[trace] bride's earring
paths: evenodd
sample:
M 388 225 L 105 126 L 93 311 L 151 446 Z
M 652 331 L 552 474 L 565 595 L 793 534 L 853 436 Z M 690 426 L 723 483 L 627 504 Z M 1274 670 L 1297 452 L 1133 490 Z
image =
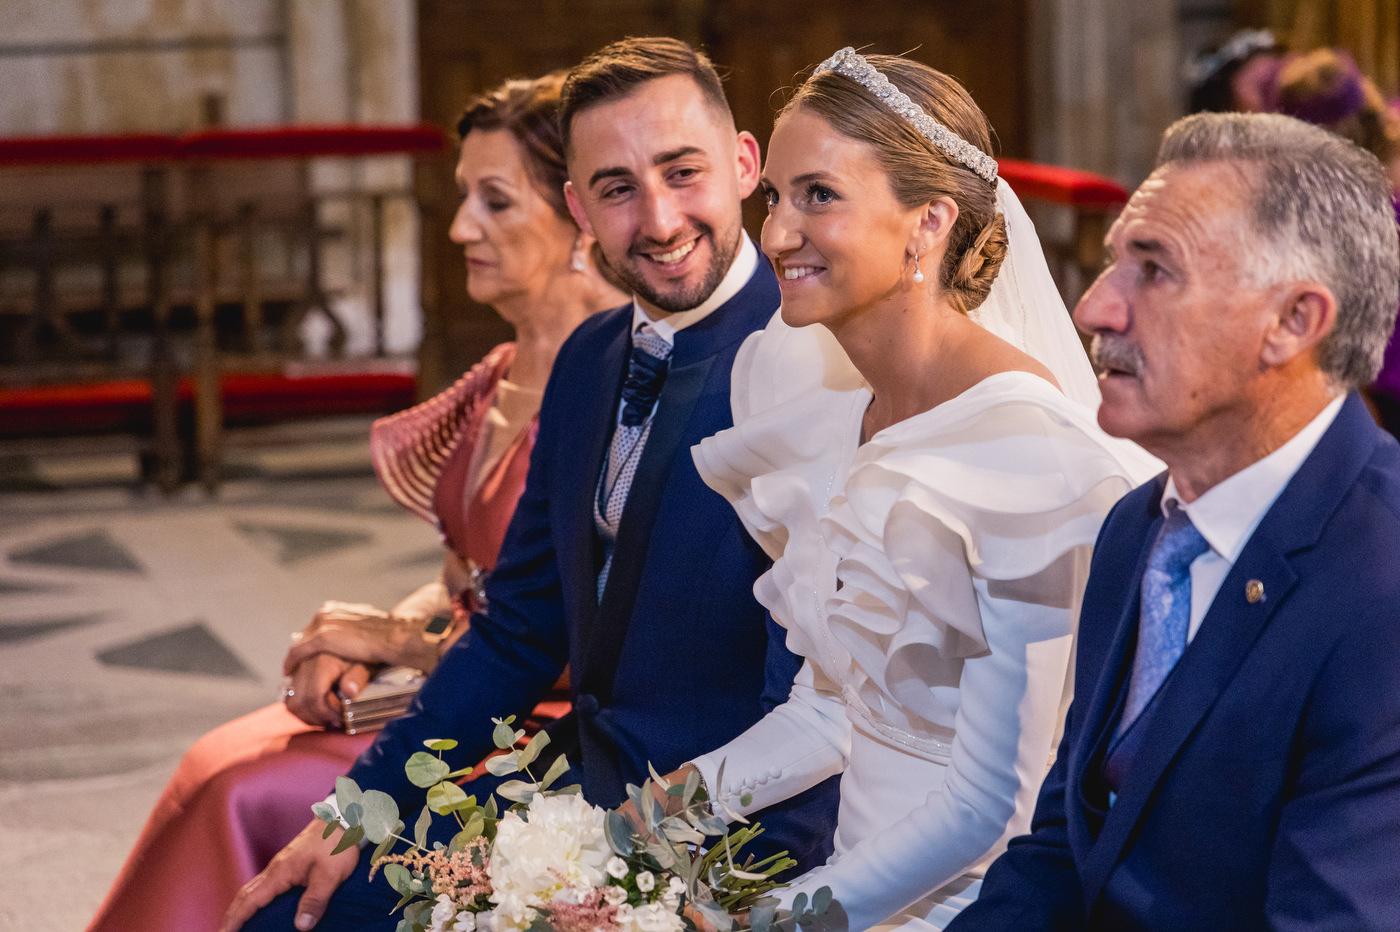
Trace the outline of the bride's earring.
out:
M 573 248 L 569 262 L 569 268 L 576 273 L 581 273 L 585 271 L 587 267 L 586 260 L 584 253 L 585 248 L 582 235 L 576 241 Z
M 917 251 L 914 256 L 915 264 L 915 271 L 913 277 L 913 281 L 917 284 L 921 284 L 924 280 L 924 276 L 919 267 L 919 256 Z

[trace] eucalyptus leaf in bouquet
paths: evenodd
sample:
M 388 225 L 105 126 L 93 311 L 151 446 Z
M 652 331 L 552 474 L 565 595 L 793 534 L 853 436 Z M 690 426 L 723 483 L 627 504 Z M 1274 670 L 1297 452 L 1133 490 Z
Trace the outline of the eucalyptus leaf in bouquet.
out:
M 532 771 L 550 742 L 542 731 L 524 743 L 525 732 L 509 717 L 494 720 L 493 741 L 501 753 L 487 759 L 483 767 L 494 776 L 521 775 L 498 785 L 496 793 L 513 804 L 503 813 L 492 795 L 482 802 L 455 783 L 474 769 L 453 770 L 440 756 L 458 745 L 452 739 L 434 739 L 404 764 L 409 781 L 428 791 L 426 804 L 416 817 L 412 840 L 404 836 L 405 824 L 392 797 L 375 790 L 362 791 L 349 777 L 337 778 L 335 804 L 317 803 L 312 812 L 327 823 L 326 838 L 341 830 L 337 851 L 367 840 L 376 844 L 370 876 L 379 871 L 398 894 L 403 914 L 396 932 L 675 932 L 734 929 L 734 916 L 745 916 L 756 932 L 808 926 L 833 905 L 828 887 L 812 897 L 811 909 L 800 893 L 790 910 L 777 911 L 773 892 L 785 885 L 773 878 L 796 863 L 783 852 L 761 860 L 739 855 L 763 830 L 732 811 L 714 812 L 698 773 L 690 773 L 683 783 L 671 783 L 652 770 L 644 784 L 626 786 L 635 819 L 626 810 L 606 810 L 583 801 L 578 785 L 554 788 L 570 767 L 564 755 L 556 755 L 539 779 Z M 456 828 L 449 844 L 427 842 L 435 816 L 453 818 Z

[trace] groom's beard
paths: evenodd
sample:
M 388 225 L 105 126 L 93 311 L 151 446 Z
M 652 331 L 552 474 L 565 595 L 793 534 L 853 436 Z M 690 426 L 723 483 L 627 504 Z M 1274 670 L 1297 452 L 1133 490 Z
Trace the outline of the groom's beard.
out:
M 688 286 L 683 282 L 663 293 L 647 280 L 642 265 L 652 261 L 641 254 L 643 250 L 655 251 L 666 246 L 651 240 L 640 240 L 632 245 L 621 262 L 608 261 L 611 269 L 622 283 L 635 294 L 650 304 L 669 313 L 683 312 L 699 306 L 712 295 L 727 274 L 739 249 L 742 227 L 738 227 L 728 242 L 719 242 L 713 228 L 701 222 L 694 222 L 692 228 L 672 239 L 683 242 L 699 237 L 708 242 L 711 252 L 709 264 L 699 282 Z

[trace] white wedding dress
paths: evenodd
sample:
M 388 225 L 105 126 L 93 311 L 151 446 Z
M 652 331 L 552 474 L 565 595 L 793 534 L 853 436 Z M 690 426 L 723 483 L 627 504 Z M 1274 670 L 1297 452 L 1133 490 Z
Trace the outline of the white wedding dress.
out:
M 1000 372 L 927 412 L 893 425 L 860 444 L 861 422 L 872 395 L 833 337 L 821 326 L 791 329 L 776 315 L 766 330 L 751 336 L 736 360 L 733 378 L 734 427 L 702 442 L 692 450 L 701 476 L 732 503 L 749 531 L 776 562 L 754 587 L 758 598 L 787 629 L 787 647 L 806 659 L 788 700 L 735 740 L 695 761 L 715 797 L 740 814 L 752 813 L 842 772 L 835 855 L 782 892 L 783 904 L 828 885 L 855 929 L 941 928 L 978 893 L 982 871 L 1012 836 L 1027 831 L 1036 796 L 1055 749 L 1068 696 L 1074 632 L 1093 542 L 1106 512 L 1127 490 L 1159 471 L 1161 464 L 1134 446 L 1103 435 L 1090 408 L 1063 396 L 1051 383 L 1026 372 Z

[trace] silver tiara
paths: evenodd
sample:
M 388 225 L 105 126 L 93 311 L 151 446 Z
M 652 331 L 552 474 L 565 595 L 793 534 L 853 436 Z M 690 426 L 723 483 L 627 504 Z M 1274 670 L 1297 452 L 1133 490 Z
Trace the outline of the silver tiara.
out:
M 814 69 L 813 76 L 832 71 L 845 75 L 868 89 L 875 97 L 908 122 L 923 136 L 953 159 L 963 164 L 993 185 L 997 179 L 998 166 L 996 160 L 930 116 L 916 103 L 893 84 L 851 46 L 838 51 Z

